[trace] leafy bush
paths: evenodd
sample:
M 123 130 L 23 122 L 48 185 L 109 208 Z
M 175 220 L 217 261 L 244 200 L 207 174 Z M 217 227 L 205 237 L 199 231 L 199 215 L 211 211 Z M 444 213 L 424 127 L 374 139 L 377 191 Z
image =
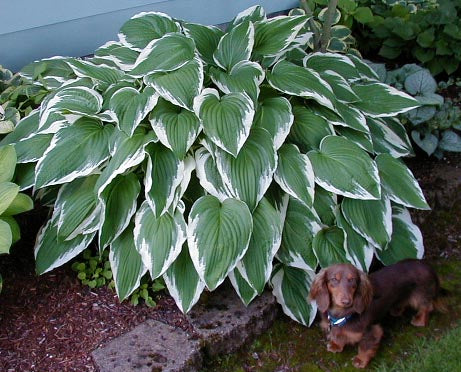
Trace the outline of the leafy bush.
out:
M 316 308 L 307 301 L 309 286 L 317 268 L 339 261 L 350 261 L 367 271 L 374 254 L 386 264 L 404 257 L 421 257 L 423 253 L 422 236 L 412 222 L 407 207 L 428 209 L 418 183 L 399 157 L 411 154 L 411 146 L 403 126 L 392 117 L 416 107 L 419 103 L 408 95 L 378 81 L 376 74 L 359 57 L 308 51 L 307 16 L 284 16 L 268 19 L 259 5 L 239 14 L 224 32 L 217 28 L 179 21 L 157 12 L 139 13 L 121 27 L 119 41 L 106 43 L 88 60 L 62 57 L 35 62 L 22 70 L 21 75 L 32 83 L 53 90 L 44 99 L 39 110 L 32 111 L 4 141 L 17 147 L 19 161 L 30 165 L 29 187 L 34 187 L 40 197 L 53 207 L 53 213 L 38 235 L 35 250 L 37 273 L 44 273 L 72 259 L 96 238 L 101 255 L 107 248 L 117 294 L 122 301 L 137 288 L 147 270 L 153 279 L 163 276 L 168 289 L 180 309 L 186 313 L 195 303 L 204 289 L 215 290 L 228 276 L 245 305 L 263 291 L 268 280 L 285 312 L 304 325 L 313 321 Z

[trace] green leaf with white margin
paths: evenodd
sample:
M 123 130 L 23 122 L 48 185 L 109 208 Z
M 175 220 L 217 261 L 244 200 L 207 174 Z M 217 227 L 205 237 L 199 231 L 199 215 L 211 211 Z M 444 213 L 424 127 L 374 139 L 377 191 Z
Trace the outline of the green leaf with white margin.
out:
M 95 52 L 95 57 L 112 62 L 121 69 L 125 71 L 130 69 L 132 65 L 136 62 L 137 57 L 139 56 L 139 52 L 128 47 L 119 42 L 111 41 L 98 48 Z
M 137 208 L 137 199 L 140 192 L 141 186 L 137 176 L 133 173 L 128 173 L 130 174 L 117 176 L 104 190 L 99 197 L 102 204 L 102 224 L 99 230 L 99 251 L 101 252 L 117 238 L 127 227 L 130 222 L 131 218 L 135 213 Z
M 385 154 L 380 154 L 375 159 L 378 168 L 382 186 L 391 200 L 404 206 L 419 209 L 428 210 L 430 208 L 426 201 L 423 193 L 417 181 L 412 173 L 404 163 L 398 159 L 393 158 L 391 155 Z
M 33 200 L 27 195 L 22 193 L 18 193 L 6 210 L 2 213 L 2 217 L 7 216 L 11 216 L 26 212 L 27 211 L 32 210 L 34 206 Z
M 147 160 L 147 167 L 144 180 L 145 190 L 145 197 L 156 217 L 160 217 L 165 211 L 169 209 L 174 200 L 176 188 L 180 185 L 183 178 L 184 168 L 184 161 L 178 159 L 172 151 L 161 144 L 155 143 L 146 147 Z
M 299 96 L 308 99 L 312 99 L 316 101 L 320 104 L 334 110 L 334 106 L 335 96 L 329 84 L 321 78 L 317 72 L 311 69 L 302 67 L 285 60 L 281 60 L 275 64 L 270 72 L 267 72 L 266 77 L 271 86 L 285 94 Z
M 348 58 L 352 61 L 359 72 L 360 74 L 366 78 L 379 81 L 380 79 L 377 73 L 372 69 L 368 63 L 367 63 L 362 59 L 352 54 L 347 54 Z
M 320 218 L 323 224 L 331 226 L 335 224 L 336 218 L 336 212 L 338 205 L 337 195 L 331 192 L 327 191 L 318 185 L 316 185 L 314 195 L 314 209 Z
M 319 151 L 313 150 L 307 154 L 312 164 L 314 171 L 316 183 L 325 189 L 340 195 L 357 199 L 380 199 L 381 195 L 380 182 L 377 166 L 367 153 L 358 146 L 347 139 L 337 136 L 327 136 L 322 140 Z
M 70 260 L 86 249 L 93 239 L 95 235 L 95 233 L 84 235 L 79 235 L 72 240 L 62 241 L 58 241 L 56 221 L 50 219 L 41 229 L 38 233 L 34 249 L 35 260 L 36 264 L 36 272 L 40 275 L 62 265 Z
M 214 84 L 225 94 L 233 92 L 242 92 L 246 93 L 256 102 L 259 95 L 259 88 L 265 77 L 264 71 L 258 63 L 249 61 L 240 61 L 231 68 L 229 72 L 221 70 L 222 69 L 211 66 L 209 72 L 211 78 Z
M 352 79 L 356 79 L 360 77 L 360 75 L 353 61 L 347 56 L 343 54 L 335 53 L 326 53 L 316 52 L 310 54 L 304 58 L 303 62 L 304 66 L 315 70 L 320 73 L 327 71 L 332 71 L 338 74 L 343 78 L 347 80 Z
M 234 270 L 234 276 L 237 281 L 236 284 L 240 283 L 238 287 L 242 290 L 237 292 L 242 294 L 247 293 L 245 296 L 239 294 L 242 299 L 245 298 L 249 299 L 248 289 L 245 289 L 245 283 L 257 294 L 261 294 L 264 291 L 265 285 L 269 279 L 272 271 L 272 263 L 275 255 L 281 244 L 282 230 L 281 218 L 280 214 L 271 204 L 266 198 L 263 198 L 253 213 L 253 230 L 247 252 L 237 265 L 238 270 Z M 248 302 L 244 301 L 247 305 L 253 299 L 254 295 Z M 243 277 L 244 283 L 242 283 L 239 274 Z
M 343 229 L 346 235 L 346 250 L 348 255 L 352 260 L 353 264 L 357 267 L 361 268 L 364 272 L 368 272 L 374 255 L 374 250 L 373 246 L 366 241 L 366 239 L 356 232 L 345 219 L 342 214 L 343 213 L 337 213 L 337 226 Z
M 18 163 L 25 163 L 36 162 L 42 158 L 44 153 L 48 148 L 51 142 L 53 135 L 51 134 L 37 134 L 29 137 L 14 144 L 15 149 L 17 154 L 17 159 Z
M 176 259 L 181 252 L 182 247 L 187 238 L 185 219 L 181 212 L 177 210 L 173 215 L 166 213 L 157 218 L 155 216 L 146 200 L 144 201 L 136 214 L 135 221 L 134 233 L 136 249 L 141 256 L 144 266 L 147 267 L 152 279 L 154 279 L 165 273 L 165 272 Z
M 236 199 L 226 199 L 222 203 L 216 198 L 212 196 L 203 196 L 194 203 L 189 215 L 189 221 L 187 230 L 189 251 L 196 270 L 209 289 L 213 290 L 221 284 L 230 271 L 232 271 L 245 254 L 247 250 L 253 227 L 252 216 L 246 204 Z
M 178 159 L 183 159 L 190 148 L 194 143 L 201 130 L 201 126 L 199 118 L 192 112 L 177 106 L 163 99 L 159 99 L 157 104 L 152 111 L 149 118 L 152 128 L 162 144 L 174 152 Z
M 189 254 L 189 251 L 185 245 L 177 258 L 170 266 L 163 276 L 169 293 L 173 298 L 177 306 L 183 313 L 187 313 L 199 299 L 205 287 L 205 283 L 200 278 L 195 269 Z
M 404 207 L 396 205 L 392 205 L 393 214 L 392 218 L 393 228 L 392 238 L 386 249 L 382 251 L 376 251 L 376 254 L 380 261 L 387 265 L 392 264 L 404 259 L 411 258 L 421 259 L 424 254 L 423 238 L 421 232 L 417 226 L 411 221 L 411 217 L 409 211 Z
M 310 107 L 296 104 L 293 107 L 294 121 L 290 133 L 288 137 L 289 141 L 297 145 L 302 153 L 306 153 L 311 150 L 318 149 L 323 138 L 329 135 L 333 135 L 334 133 L 333 127 L 329 124 L 327 120 L 314 112 Z
M 266 192 L 272 181 L 277 165 L 277 155 L 275 151 L 271 136 L 264 128 L 254 128 L 238 155 L 236 158 L 221 150 L 217 149 L 215 154 L 217 167 L 224 184 L 233 196 L 243 201 L 247 204 L 251 211 L 253 211 Z
M 388 198 L 381 200 L 360 200 L 344 198 L 341 204 L 341 210 L 345 219 L 355 231 L 365 238 L 368 242 L 379 249 L 385 249 L 387 244 L 391 240 L 392 230 L 391 204 Z
M 134 243 L 133 230 L 133 226 L 131 223 L 125 230 L 116 240 L 114 240 L 110 247 L 109 259 L 115 284 L 115 288 L 120 301 L 122 301 L 128 297 L 135 289 L 139 287 L 141 278 L 147 271 L 143 264 L 140 254 L 137 251 Z
M 387 153 L 394 157 L 402 157 L 410 155 L 413 155 L 413 151 L 412 146 L 405 128 L 397 119 L 391 118 L 384 120 L 376 118 L 377 119 L 367 118 L 367 124 L 370 129 L 372 137 L 374 152 L 377 153 Z
M 216 64 L 224 70 L 229 71 L 239 62 L 249 60 L 253 49 L 254 41 L 254 28 L 253 23 L 246 21 L 236 26 L 222 36 L 214 53 L 213 58 Z
M 20 191 L 23 191 L 33 187 L 34 183 L 35 173 L 35 169 L 36 163 L 28 163 L 22 164 L 18 163 L 16 167 L 15 183 L 20 186 Z
M 238 270 L 235 269 L 229 273 L 229 278 L 232 285 L 245 306 L 248 306 L 250 303 L 258 294 L 257 292 L 240 273 Z
M 193 102 L 195 97 L 198 96 L 202 89 L 204 76 L 202 61 L 196 56 L 181 67 L 172 71 L 163 72 L 159 72 L 144 76 L 143 80 L 146 85 L 154 88 L 157 93 L 165 99 L 176 105 L 180 106 L 191 111 L 193 110 Z
M 123 24 L 118 35 L 121 42 L 133 49 L 138 50 L 144 49 L 152 40 L 161 38 L 164 34 L 179 32 L 181 27 L 169 16 L 163 13 L 157 12 L 142 12 L 134 16 L 129 20 Z
M 310 287 L 315 275 L 315 271 L 306 271 L 298 268 L 280 265 L 273 270 L 274 272 L 271 281 L 273 289 L 273 293 L 277 300 L 281 305 L 284 313 L 294 320 L 306 326 L 310 326 L 316 317 L 317 311 L 317 304 L 308 300 Z
M 228 29 L 229 30 L 244 22 L 249 21 L 253 22 L 265 20 L 266 18 L 266 14 L 263 8 L 259 4 L 254 6 L 250 7 L 237 14 L 231 22 L 229 22 Z
M 217 48 L 219 42 L 224 33 L 220 28 L 213 26 L 207 26 L 198 24 L 190 23 L 183 23 L 182 26 L 185 34 L 194 40 L 197 50 L 200 56 L 205 63 L 209 65 L 215 63 L 213 58 L 213 54 Z
M 156 39 L 149 43 L 143 50 L 138 57 L 129 74 L 135 77 L 140 78 L 146 75 L 158 72 L 163 72 L 175 70 L 183 66 L 194 58 L 195 54 L 195 45 L 192 39 L 179 33 L 170 33 L 163 35 L 160 39 Z
M 1 182 L 0 185 L 0 215 L 2 215 L 7 209 L 11 204 L 18 194 L 19 192 L 19 186 L 11 182 Z
M 353 91 L 360 97 L 361 101 L 355 102 L 354 106 L 363 111 L 371 117 L 389 117 L 406 112 L 419 106 L 418 101 L 406 93 L 400 91 L 395 88 L 385 84 L 377 82 L 368 82 L 370 83 L 354 84 L 352 86 Z
M 285 141 L 291 129 L 294 119 L 290 102 L 284 97 L 268 97 L 258 102 L 256 113 L 254 117 L 253 126 L 256 127 L 261 127 L 267 130 L 272 135 L 274 144 L 276 149 L 279 149 Z
M 359 131 L 346 127 L 335 126 L 336 134 L 349 140 L 354 143 L 367 152 L 374 153 L 374 149 L 371 134 Z
M 116 130 L 113 137 L 116 137 L 115 143 L 111 151 L 112 157 L 103 171 L 95 186 L 98 195 L 100 195 L 103 191 L 117 175 L 122 174 L 130 168 L 140 164 L 146 157 L 145 148 L 150 142 L 154 142 L 156 139 L 151 131 L 146 134 L 143 130 L 137 130 L 132 137 L 129 137 L 121 131 Z
M 11 181 L 14 175 L 17 159 L 16 151 L 13 145 L 6 145 L 4 146 L 0 146 L 0 182 L 4 182 Z
M 15 127 L 14 131 L 10 133 L 6 136 L 0 141 L 0 145 L 4 145 L 13 144 L 25 139 L 35 134 L 38 128 L 39 120 L 39 109 L 37 109 L 32 111 L 22 119 L 21 119 Z M 4 158 L 0 155 L 0 159 Z
M 213 141 L 216 145 L 232 155 L 236 157 L 247 139 L 249 135 L 255 111 L 253 102 L 247 94 L 238 92 L 236 93 L 230 93 L 220 97 L 218 91 L 214 89 L 208 88 L 203 90 L 201 94 L 194 100 L 194 110 L 196 115 L 201 119 L 204 131 L 207 137 Z
M 82 117 L 75 122 L 72 126 L 61 129 L 54 136 L 50 145 L 41 159 L 37 163 L 36 170 L 35 187 L 38 189 L 47 186 L 69 182 L 76 178 L 88 175 L 98 168 L 109 156 L 109 151 L 108 147 L 109 137 L 114 133 L 114 127 L 109 124 L 104 125 L 98 120 L 90 118 Z
M 306 23 L 308 18 L 305 16 L 294 16 L 290 17 L 286 16 L 279 16 L 264 20 L 255 22 L 255 32 L 253 52 L 253 57 L 257 59 L 261 59 L 265 57 L 270 57 L 277 56 L 283 52 L 295 39 L 300 31 Z
M 216 164 L 210 152 L 206 148 L 202 147 L 195 152 L 196 172 L 197 177 L 199 180 L 200 184 L 206 192 L 217 198 L 221 201 L 223 201 L 227 198 L 232 196 L 232 193 L 227 189 L 223 183 L 221 175 L 220 175 Z
M 274 179 L 284 191 L 293 197 L 299 199 L 308 207 L 313 206 L 315 181 L 313 169 L 310 161 L 307 155 L 301 154 L 299 150 L 295 145 L 289 144 L 285 144 L 278 150 L 278 162 L 276 171 L 274 175 Z
M 157 103 L 158 95 L 152 87 L 146 87 L 141 93 L 136 89 L 129 87 L 124 87 L 115 92 L 110 99 L 109 108 L 115 114 L 118 121 L 119 129 L 126 133 L 127 135 L 132 136 L 136 128 Z
M 331 123 L 336 124 L 341 126 L 345 126 L 358 131 L 365 133 L 371 132 L 367 125 L 365 115 L 359 110 L 353 107 L 348 104 L 343 103 L 339 101 L 336 101 L 335 106 L 336 110 L 341 116 L 343 120 L 342 122 Z
M 321 230 L 322 224 L 314 209 L 307 207 L 297 199 L 290 197 L 284 223 L 281 246 L 277 253 L 277 259 L 286 265 L 309 271 L 315 271 L 318 261 L 312 249 L 312 241 L 317 232 Z
M 345 263 L 350 261 L 346 248 L 346 242 L 344 230 L 336 226 L 332 227 L 328 227 L 321 230 L 317 233 L 313 239 L 312 244 L 313 250 L 317 258 L 321 268 L 325 268 L 333 264 L 340 263 Z
M 127 76 L 124 72 L 119 69 L 105 65 L 97 65 L 88 61 L 75 59 L 71 59 L 67 61 L 67 62 L 77 76 L 83 78 L 88 77 L 99 82 L 104 82 L 110 84 L 114 84 L 122 80 L 134 79 Z
M 345 78 L 336 72 L 329 70 L 323 71 L 319 71 L 321 78 L 327 82 L 331 87 L 334 93 L 338 100 L 348 103 L 355 102 L 359 101 L 360 99 L 354 92 L 349 84 Z
M 1 219 L 0 220 L 0 254 L 8 254 L 13 241 L 13 238 L 12 231 L 9 224 Z

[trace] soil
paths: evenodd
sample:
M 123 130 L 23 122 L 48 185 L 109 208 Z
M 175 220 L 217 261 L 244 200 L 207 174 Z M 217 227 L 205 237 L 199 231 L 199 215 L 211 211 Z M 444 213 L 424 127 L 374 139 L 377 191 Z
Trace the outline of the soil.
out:
M 156 319 L 192 333 L 192 329 L 187 319 L 176 307 L 173 300 L 165 293 L 160 293 L 156 299 L 158 306 L 153 309 L 141 304 L 135 307 L 128 303 L 120 303 L 114 292 L 106 288 L 92 290 L 80 284 L 69 264 L 39 277 L 34 274 L 33 243 L 37 230 L 45 217 L 42 212 L 34 211 L 21 218 L 22 240 L 11 249 L 11 254 L 0 257 L 0 272 L 3 277 L 3 291 L 0 296 L 0 370 L 6 372 L 53 371 L 96 371 L 90 352 L 147 319 Z M 429 200 L 433 200 L 431 212 L 413 212 L 413 218 L 419 223 L 425 240 L 426 256 L 432 260 L 451 260 L 459 262 L 461 258 L 460 240 L 461 236 L 461 187 L 452 195 L 443 194 L 443 189 L 451 182 L 461 182 L 461 156 L 454 154 L 440 160 L 419 157 L 408 162 Z M 285 317 L 282 321 L 290 331 L 282 327 L 282 333 L 296 336 L 302 328 Z M 276 361 L 283 352 L 275 350 L 269 353 L 269 358 Z M 284 361 L 279 361 L 275 370 L 284 371 Z M 258 355 L 251 354 L 257 363 Z M 244 370 L 265 370 L 253 368 Z

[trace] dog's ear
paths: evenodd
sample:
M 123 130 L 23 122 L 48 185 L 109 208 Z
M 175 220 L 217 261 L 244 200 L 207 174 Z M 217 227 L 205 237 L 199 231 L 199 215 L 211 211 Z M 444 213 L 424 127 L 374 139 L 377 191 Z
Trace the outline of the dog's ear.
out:
M 316 276 L 311 286 L 309 298 L 312 300 L 316 301 L 319 310 L 323 313 L 327 311 L 330 305 L 330 297 L 326 281 L 326 275 L 327 269 L 322 269 Z
M 373 296 L 373 289 L 370 281 L 366 273 L 360 271 L 359 276 L 359 281 L 357 289 L 354 298 L 353 307 L 357 313 L 362 313 L 371 303 Z

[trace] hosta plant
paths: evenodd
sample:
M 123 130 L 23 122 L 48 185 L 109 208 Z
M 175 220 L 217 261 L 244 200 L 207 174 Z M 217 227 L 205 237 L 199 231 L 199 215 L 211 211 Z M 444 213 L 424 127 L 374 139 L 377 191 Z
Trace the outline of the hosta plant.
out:
M 317 269 L 335 262 L 349 261 L 367 271 L 374 254 L 386 264 L 405 257 L 422 257 L 423 249 L 421 234 L 411 220 L 408 208 L 429 208 L 414 177 L 400 159 L 413 151 L 403 126 L 392 117 L 416 107 L 419 103 L 408 95 L 378 81 L 377 76 L 359 57 L 306 51 L 305 16 L 282 16 L 268 19 L 259 5 L 237 15 L 225 32 L 217 28 L 177 20 L 157 12 L 139 13 L 122 26 L 118 40 L 99 47 L 91 59 L 56 58 L 34 63 L 22 70 L 22 76 L 39 85 L 44 81 L 55 86 L 38 109 L 22 120 L 5 141 L 15 145 L 19 161 L 29 165 L 23 187 L 32 186 L 38 196 L 54 207 L 51 217 L 38 234 L 35 250 L 37 272 L 42 274 L 68 261 L 96 240 L 101 254 L 107 249 L 117 292 L 122 301 L 136 289 L 146 271 L 154 279 L 163 276 L 168 289 L 181 311 L 189 311 L 205 288 L 213 291 L 228 277 L 245 305 L 263 291 L 268 281 L 287 315 L 304 324 L 312 323 L 316 308 L 307 299 L 310 283 Z M 33 80 L 33 72 L 44 62 L 40 80 Z

